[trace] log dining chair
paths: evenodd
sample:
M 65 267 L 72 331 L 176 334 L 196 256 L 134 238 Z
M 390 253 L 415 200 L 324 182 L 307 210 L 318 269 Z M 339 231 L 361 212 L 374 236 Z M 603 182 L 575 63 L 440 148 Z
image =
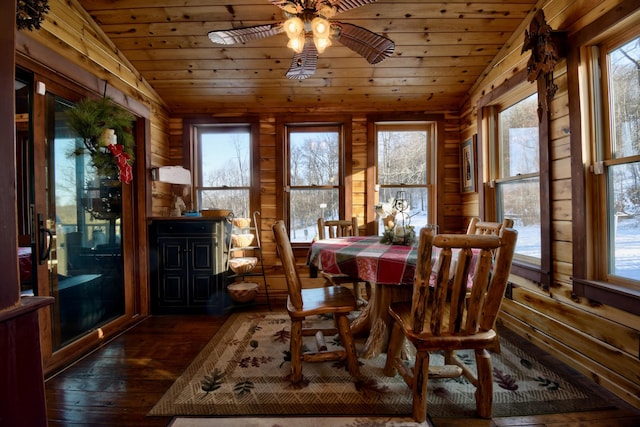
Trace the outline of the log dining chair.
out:
M 471 220 L 467 229 L 467 234 L 488 235 L 500 235 L 501 230 L 504 228 L 513 228 L 514 222 L 512 219 L 506 218 L 501 222 L 481 221 L 480 218 L 474 217 Z M 500 353 L 500 342 L 498 338 L 494 343 L 494 346 L 490 350 L 496 353 Z M 495 250 L 493 254 L 495 257 Z
M 348 318 L 349 313 L 356 310 L 356 302 L 353 294 L 349 289 L 339 286 L 303 289 L 301 277 L 298 273 L 294 256 L 289 238 L 283 221 L 279 220 L 272 227 L 274 233 L 277 249 L 280 256 L 288 288 L 287 311 L 291 320 L 290 354 L 291 358 L 291 381 L 294 385 L 302 380 L 302 362 L 324 362 L 334 360 L 346 360 L 349 372 L 354 378 L 359 379 L 359 364 Z M 306 317 L 321 314 L 333 314 L 337 329 L 322 330 L 303 328 L 303 323 Z M 329 351 L 325 350 L 323 333 L 338 333 L 344 350 Z M 316 336 L 317 351 L 303 351 L 303 336 Z
M 321 217 L 317 220 L 318 226 L 318 239 L 333 238 L 347 236 L 358 236 L 359 232 L 357 218 L 353 216 L 351 220 L 326 220 Z
M 510 271 L 518 232 L 512 229 L 502 229 L 500 235 L 441 234 L 434 237 L 432 229 L 421 229 L 413 291 L 412 301 L 390 304 L 389 311 L 393 324 L 384 372 L 386 376 L 394 376 L 398 371 L 412 389 L 413 397 L 413 418 L 420 423 L 426 419 L 428 378 L 456 377 L 463 375 L 476 387 L 476 409 L 479 417 L 490 418 L 492 413 L 493 391 L 491 355 L 487 349 L 493 346 L 498 337 L 494 329 L 495 320 L 501 306 Z M 399 354 L 405 337 L 416 347 L 415 363 L 413 369 L 406 366 Z M 477 369 L 476 375 L 452 352 L 463 349 L 474 350 Z M 451 359 L 443 366 L 429 366 L 429 352 L 440 350 L 451 353 Z M 452 254 L 458 248 L 458 259 L 452 285 L 449 280 Z M 429 286 L 432 272 L 432 257 L 437 252 L 438 256 L 435 286 Z M 467 299 L 467 277 L 471 272 L 473 279 L 470 295 Z M 474 271 L 470 271 L 474 251 L 476 256 Z
M 359 231 L 357 217 L 354 217 L 350 220 L 326 220 L 321 217 L 317 220 L 318 232 L 318 239 L 354 236 L 359 236 Z M 320 271 L 321 276 L 324 277 L 328 285 L 336 286 L 346 284 L 351 284 L 353 289 L 354 294 L 359 307 L 366 305 L 370 295 L 370 284 L 364 282 L 367 298 L 363 298 L 362 291 L 361 282 L 355 278 L 342 274 L 336 274 L 328 273 L 324 271 Z
M 502 228 L 513 228 L 514 222 L 512 219 L 506 218 L 501 222 L 497 222 L 481 221 L 478 217 L 473 217 L 471 220 L 467 229 L 467 234 L 495 235 L 499 235 Z

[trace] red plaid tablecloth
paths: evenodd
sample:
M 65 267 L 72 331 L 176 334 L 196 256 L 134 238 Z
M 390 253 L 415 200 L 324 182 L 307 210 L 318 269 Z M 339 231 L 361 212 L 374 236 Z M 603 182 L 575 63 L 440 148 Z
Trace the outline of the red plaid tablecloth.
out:
M 412 285 L 415 271 L 417 258 L 417 246 L 389 245 L 380 243 L 380 236 L 356 236 L 321 240 L 313 243 L 308 254 L 307 263 L 325 272 L 335 274 L 343 274 L 369 282 L 388 285 Z

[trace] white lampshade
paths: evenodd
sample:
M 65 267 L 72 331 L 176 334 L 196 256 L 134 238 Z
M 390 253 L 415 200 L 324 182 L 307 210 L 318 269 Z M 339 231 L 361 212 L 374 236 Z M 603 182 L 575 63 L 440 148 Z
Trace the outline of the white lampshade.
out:
M 167 183 L 176 184 L 191 185 L 191 175 L 189 170 L 184 168 L 181 166 L 164 166 L 155 169 L 152 171 L 153 175 L 153 179 L 158 181 Z

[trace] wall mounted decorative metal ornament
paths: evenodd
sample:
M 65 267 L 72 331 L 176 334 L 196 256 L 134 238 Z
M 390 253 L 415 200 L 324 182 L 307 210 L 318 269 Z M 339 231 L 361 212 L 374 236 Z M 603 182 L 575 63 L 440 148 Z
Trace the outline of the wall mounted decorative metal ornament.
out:
M 525 30 L 525 38 L 521 54 L 531 49 L 531 56 L 527 64 L 528 78 L 528 82 L 535 82 L 540 78 L 544 78 L 546 85 L 546 96 L 547 108 L 549 102 L 554 96 L 558 88 L 553 79 L 553 72 L 557 63 L 564 55 L 565 48 L 566 32 L 553 30 L 550 25 L 547 24 L 544 12 L 541 8 L 535 15 L 530 25 L 529 31 Z

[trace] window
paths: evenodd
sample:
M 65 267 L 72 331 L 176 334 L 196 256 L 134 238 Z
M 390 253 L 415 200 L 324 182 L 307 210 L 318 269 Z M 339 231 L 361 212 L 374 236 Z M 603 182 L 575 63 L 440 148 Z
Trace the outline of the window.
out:
M 252 173 L 252 140 L 251 125 L 237 124 L 221 124 L 219 125 L 199 125 L 195 127 L 197 160 L 195 181 L 199 209 L 231 209 L 236 217 L 251 217 L 251 189 L 253 180 Z
M 421 227 L 430 222 L 430 212 L 432 208 L 429 198 L 429 185 L 433 168 L 429 167 L 435 135 L 435 123 L 376 123 L 377 182 L 379 190 L 378 199 L 379 203 L 392 203 L 401 193 L 407 202 L 408 210 L 405 217 L 406 225 L 414 226 L 417 236 Z M 378 224 L 378 233 L 382 234 L 384 230 L 383 225 Z
M 597 267 L 597 274 L 600 280 L 612 281 L 622 283 L 627 280 L 640 281 L 640 265 L 637 261 L 640 251 L 640 86 L 639 82 L 640 60 L 640 36 L 617 43 L 613 42 L 603 44 L 601 49 L 602 77 L 602 87 L 604 102 L 599 103 L 602 107 L 602 123 L 607 123 L 597 135 L 601 136 L 593 147 L 594 171 L 597 184 L 595 190 L 600 192 L 599 199 L 603 201 L 597 213 L 601 234 L 595 238 L 604 243 L 606 257 L 602 257 L 602 264 Z
M 499 219 L 512 218 L 519 234 L 516 249 L 516 258 L 536 264 L 540 264 L 541 254 L 540 167 L 539 155 L 540 151 L 537 109 L 537 94 L 533 94 L 522 100 L 499 111 L 498 116 L 497 149 L 497 159 L 496 200 Z
M 329 124 L 327 125 L 290 125 L 286 127 L 287 156 L 286 177 L 286 186 L 288 190 L 285 194 L 289 211 L 289 232 L 292 243 L 311 242 L 317 233 L 317 221 L 320 216 L 326 219 L 338 219 L 344 217 L 345 208 L 342 203 L 344 199 L 344 172 L 342 126 Z

